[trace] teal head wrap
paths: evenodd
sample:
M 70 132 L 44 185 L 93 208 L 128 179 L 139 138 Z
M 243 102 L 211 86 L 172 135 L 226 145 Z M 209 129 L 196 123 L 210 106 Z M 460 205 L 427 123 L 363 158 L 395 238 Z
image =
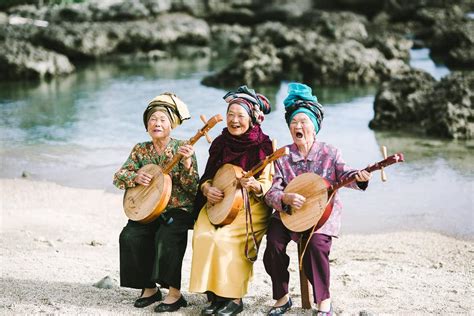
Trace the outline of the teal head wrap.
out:
M 308 86 L 304 84 L 298 83 L 289 83 L 288 86 L 288 95 L 284 101 L 285 108 L 286 107 L 292 105 L 296 100 L 310 101 L 315 103 L 319 102 L 316 96 L 312 95 L 312 89 Z
M 299 113 L 303 113 L 307 115 L 312 122 L 315 129 L 316 135 L 319 131 L 319 125 L 317 121 L 317 119 L 314 113 L 308 109 L 303 107 L 301 107 L 299 108 L 293 112 L 292 113 L 290 116 L 289 122 L 291 122 L 294 116 Z
M 294 116 L 299 113 L 304 113 L 309 117 L 313 124 L 315 128 L 316 133 L 318 133 L 324 116 L 322 105 L 318 103 L 318 100 L 316 96 L 312 94 L 312 89 L 308 86 L 304 84 L 298 83 L 289 83 L 288 88 L 288 96 L 284 99 L 285 111 L 285 118 L 288 125 L 289 125 Z

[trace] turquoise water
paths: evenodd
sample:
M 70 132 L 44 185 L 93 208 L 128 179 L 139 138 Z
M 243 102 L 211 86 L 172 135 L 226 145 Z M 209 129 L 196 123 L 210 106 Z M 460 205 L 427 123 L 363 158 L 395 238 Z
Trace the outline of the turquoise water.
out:
M 32 179 L 52 181 L 67 186 L 102 189 L 122 194 L 111 185 L 113 174 L 125 160 L 134 144 L 149 139 L 142 122 L 142 112 L 151 98 L 164 91 L 174 92 L 188 104 L 193 118 L 172 132 L 176 138 L 189 139 L 202 125 L 198 117 L 201 113 L 209 117 L 218 113 L 224 114 L 226 106 L 222 98 L 226 91 L 201 85 L 200 81 L 212 67 L 207 59 L 189 62 L 168 60 L 149 64 L 136 63 L 124 65 L 119 63 L 88 65 L 73 75 L 47 82 L 25 84 L 12 82 L 0 83 L 0 117 L 1 163 L 0 178 L 16 178 L 25 173 Z M 472 192 L 473 194 L 474 163 L 471 158 L 474 144 L 465 142 L 452 142 L 375 132 L 368 128 L 368 123 L 373 116 L 374 87 L 316 87 L 315 91 L 327 112 L 319 138 L 340 148 L 346 161 L 355 168 L 362 168 L 381 159 L 379 145 L 387 145 L 389 153 L 404 152 L 407 162 L 387 168 L 388 182 L 382 183 L 378 172 L 365 193 L 342 189 L 344 205 L 343 233 L 361 233 L 406 230 L 422 230 L 437 231 L 452 235 L 470 237 L 474 236 Z M 283 82 L 278 86 L 261 89 L 274 104 L 273 111 L 266 118 L 262 127 L 281 146 L 292 141 L 283 118 L 282 100 L 285 96 L 287 83 Z M 201 173 L 207 159 L 208 145 L 203 137 L 195 146 Z M 413 51 L 412 65 L 426 68 L 428 52 Z M 447 73 L 447 69 L 433 64 L 430 70 L 437 78 Z M 221 122 L 209 134 L 216 137 L 225 126 Z
M 411 50 L 410 57 L 410 65 L 413 67 L 425 70 L 426 71 L 433 75 L 434 78 L 438 80 L 445 75 L 449 74 L 449 69 L 444 66 L 435 64 L 433 60 L 429 56 L 429 49 L 425 48 L 420 49 L 415 49 Z

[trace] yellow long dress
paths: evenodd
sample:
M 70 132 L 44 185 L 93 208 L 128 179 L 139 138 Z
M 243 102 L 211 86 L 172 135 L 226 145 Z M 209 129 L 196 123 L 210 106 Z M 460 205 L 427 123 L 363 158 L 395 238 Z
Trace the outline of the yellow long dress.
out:
M 243 298 L 247 292 L 249 282 L 253 274 L 253 263 L 246 258 L 245 253 L 246 231 L 246 223 L 245 208 L 241 209 L 232 223 L 221 227 L 214 226 L 208 219 L 206 204 L 201 210 L 198 218 L 194 226 L 193 243 L 193 250 L 190 283 L 190 292 L 204 293 L 208 290 L 219 296 L 229 298 Z M 264 203 L 263 196 L 271 186 L 271 164 L 268 164 L 258 179 L 262 187 L 262 193 L 260 197 L 256 197 L 252 192 L 250 196 L 250 205 L 254 231 L 259 244 L 266 232 L 271 213 L 271 209 Z M 251 236 L 249 226 L 249 249 L 253 248 L 253 240 Z M 249 257 L 257 254 L 250 252 Z

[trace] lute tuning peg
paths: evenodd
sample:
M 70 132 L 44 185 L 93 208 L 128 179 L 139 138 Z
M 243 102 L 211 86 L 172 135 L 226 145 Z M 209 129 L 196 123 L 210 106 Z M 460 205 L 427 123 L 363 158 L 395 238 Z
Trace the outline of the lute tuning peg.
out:
M 204 135 L 208 143 L 211 143 L 212 142 L 212 138 L 209 136 L 207 132 L 204 132 Z M 201 121 L 205 124 L 207 123 L 207 119 L 206 119 L 205 115 L 201 114 L 200 117 Z
M 381 169 L 381 179 L 383 182 L 387 181 L 387 177 L 383 167 Z M 387 150 L 386 146 L 381 146 L 382 156 L 383 154 L 384 159 L 387 159 Z

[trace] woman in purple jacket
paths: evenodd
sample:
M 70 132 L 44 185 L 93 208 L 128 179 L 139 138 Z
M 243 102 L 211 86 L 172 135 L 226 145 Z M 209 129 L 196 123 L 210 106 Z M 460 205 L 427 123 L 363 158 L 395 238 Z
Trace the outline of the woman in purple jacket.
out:
M 312 89 L 306 85 L 298 83 L 290 83 L 288 87 L 288 97 L 284 100 L 285 110 L 285 118 L 292 136 L 293 144 L 287 146 L 290 154 L 279 159 L 275 162 L 275 172 L 272 186 L 265 196 L 265 202 L 276 210 L 271 219 L 267 234 L 267 246 L 263 258 L 266 271 L 271 277 L 272 281 L 273 297 L 276 301 L 268 315 L 281 315 L 291 308 L 292 302 L 288 294 L 289 271 L 288 273 L 289 257 L 286 253 L 286 248 L 290 240 L 297 241 L 303 237 L 308 238 L 310 231 L 299 233 L 291 231 L 284 226 L 280 219 L 279 213 L 301 208 L 305 201 L 305 197 L 296 193 L 285 193 L 284 190 L 288 183 L 297 176 L 306 172 L 313 172 L 325 178 L 331 185 L 356 173 L 356 181 L 347 186 L 356 189 L 365 190 L 371 177 L 370 173 L 349 168 L 342 158 L 339 150 L 328 144 L 316 140 L 316 135 L 320 130 L 323 113 L 322 105 L 318 103 L 316 96 L 312 96 Z M 313 288 L 313 292 L 318 314 L 322 316 L 332 315 L 332 309 L 329 289 L 330 279 L 329 259 L 332 237 L 339 234 L 342 204 L 336 191 L 333 201 L 333 210 L 325 224 L 314 232 L 309 240 L 309 244 L 303 258 L 303 269 Z

